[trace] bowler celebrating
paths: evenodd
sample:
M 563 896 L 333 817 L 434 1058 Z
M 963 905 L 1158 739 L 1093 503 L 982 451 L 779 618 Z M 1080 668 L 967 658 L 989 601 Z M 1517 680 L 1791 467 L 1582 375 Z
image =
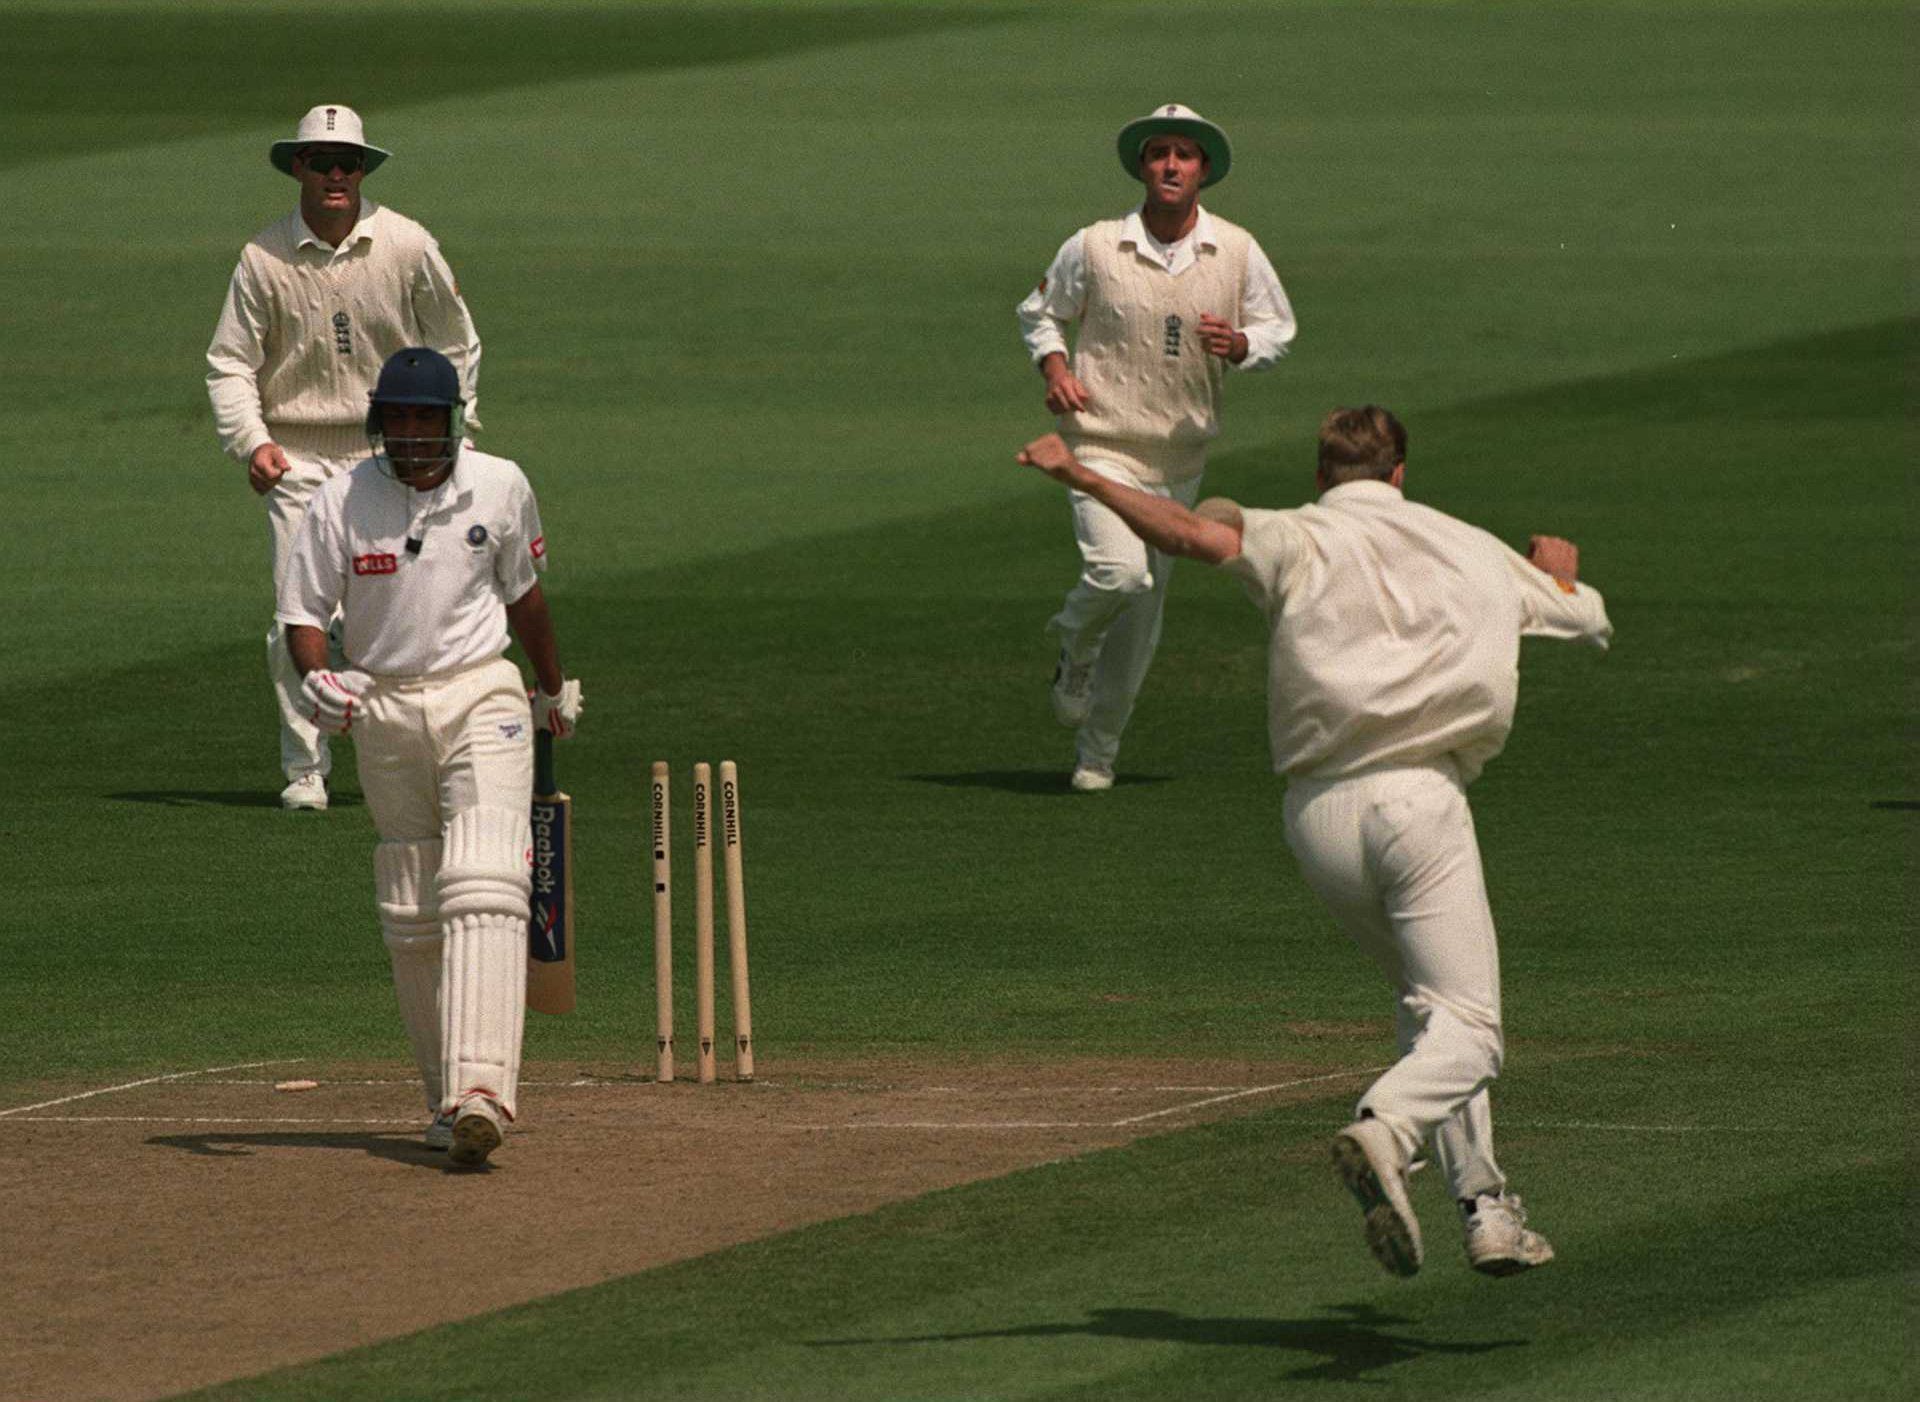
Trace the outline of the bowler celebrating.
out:
M 323 734 L 354 732 L 360 781 L 380 838 L 374 856 L 377 902 L 400 1005 L 433 1115 L 427 1141 L 464 1167 L 484 1164 L 516 1110 L 522 1038 L 531 853 L 530 810 L 534 727 L 569 736 L 582 709 L 579 683 L 564 679 L 539 577 L 547 550 L 532 489 L 515 463 L 462 447 L 462 387 L 454 364 L 431 348 L 407 348 L 392 356 L 381 370 L 364 423 L 374 453 L 315 492 L 280 585 L 277 619 L 286 629 L 307 716 Z M 518 668 L 503 657 L 511 631 L 532 663 L 540 685 L 531 708 Z M 346 670 L 329 670 L 326 626 L 336 608 L 341 612 Z
M 1494 1157 L 1489 1090 L 1504 1056 L 1497 945 L 1466 788 L 1504 745 L 1514 717 L 1521 635 L 1579 640 L 1604 650 L 1613 635 L 1600 594 L 1577 580 L 1578 551 L 1568 541 L 1536 536 L 1525 559 L 1488 533 L 1403 497 L 1407 437 L 1397 418 L 1377 405 L 1331 412 L 1319 430 L 1317 503 L 1292 510 L 1246 510 L 1216 499 L 1196 510 L 1094 473 L 1055 435 L 1028 444 L 1018 459 L 1099 500 L 1156 549 L 1226 567 L 1265 611 L 1270 629 L 1269 712 L 1273 768 L 1286 776 L 1285 833 L 1307 882 L 1393 986 L 1401 1059 L 1363 1094 L 1355 1121 L 1333 1139 L 1335 1169 L 1363 1207 L 1368 1248 L 1390 1273 L 1412 1276 L 1424 1259 L 1420 1231 L 1406 1191 L 1406 1175 L 1429 1136 L 1461 1216 L 1470 1265 L 1503 1276 L 1550 1262 L 1553 1248 L 1533 1229 Z
M 1209 443 L 1219 433 L 1218 408 L 1225 369 L 1259 370 L 1281 358 L 1296 333 L 1293 313 L 1273 267 L 1250 233 L 1199 206 L 1198 193 L 1226 178 L 1232 154 L 1224 131 L 1184 106 L 1171 103 L 1123 128 L 1117 141 L 1121 167 L 1146 187 L 1139 210 L 1080 229 L 1060 248 L 1044 278 L 1016 310 L 1028 351 L 1046 381 L 1045 403 L 1080 462 L 1101 478 L 1189 506 L 1197 495 Z M 1139 539 L 1098 498 L 1076 489 L 1070 498 L 1083 571 L 1048 628 L 1060 647 L 1050 698 L 1056 720 L 1077 730 L 1073 789 L 1086 792 L 1110 789 L 1120 741 L 1158 641 L 1171 560 Z M 1066 329 L 1078 325 L 1070 363 Z

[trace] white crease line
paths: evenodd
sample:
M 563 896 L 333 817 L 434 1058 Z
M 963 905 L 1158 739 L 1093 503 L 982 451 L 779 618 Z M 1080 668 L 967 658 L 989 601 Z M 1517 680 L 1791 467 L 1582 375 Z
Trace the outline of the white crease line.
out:
M 21 1123 L 59 1123 L 74 1124 L 129 1123 L 231 1125 L 271 1125 L 288 1124 L 376 1126 L 422 1126 L 425 1118 L 400 1120 L 387 1119 L 309 1118 L 284 1117 L 280 1118 L 251 1116 L 241 1117 L 130 1116 L 26 1116 L 21 1119 Z
M 1104 1121 L 962 1122 L 938 1122 L 924 1121 L 912 1122 L 875 1121 L 871 1122 L 803 1124 L 773 1127 L 799 1131 L 891 1130 L 959 1131 L 996 1130 L 1002 1131 L 1077 1129 L 1108 1129 L 1116 1126 Z
M 1265 1086 L 1242 1089 L 1192 1102 L 1113 1121 L 1111 1127 L 1120 1128 L 1167 1116 L 1247 1097 L 1364 1075 L 1377 1075 L 1389 1068 L 1383 1066 L 1333 1073 Z
M 968 1087 L 889 1085 L 861 1082 L 800 1083 L 799 1090 L 849 1090 L 915 1095 L 1002 1094 L 1202 1094 L 1260 1089 L 1234 1085 L 1174 1085 L 1012 1086 L 977 1085 Z M 637 1079 L 584 1077 L 570 1080 L 540 1081 L 521 1079 L 520 1086 L 530 1088 L 650 1088 L 665 1084 L 646 1078 Z M 320 1088 L 354 1086 L 370 1087 L 385 1086 L 419 1087 L 419 1078 L 321 1079 Z M 206 1081 L 202 1084 L 236 1087 L 272 1086 L 278 1083 L 272 1078 L 229 1078 Z M 752 1085 L 762 1088 L 795 1088 L 792 1084 L 758 1078 L 752 1083 L 725 1081 L 721 1084 Z
M 1516 1130 L 1580 1130 L 1634 1133 L 1740 1133 L 1758 1134 L 1779 1132 L 1777 1127 L 1764 1126 L 1683 1124 L 1679 1125 L 1654 1125 L 1583 1122 L 1515 1122 L 1505 1127 Z
M 418 1077 L 393 1079 L 326 1079 L 318 1081 L 317 1088 L 358 1086 L 363 1087 L 396 1086 L 418 1089 L 421 1083 Z M 277 1086 L 279 1082 L 271 1078 L 229 1078 L 201 1082 L 201 1084 L 232 1087 Z M 614 1084 L 587 1080 L 565 1081 L 531 1081 L 522 1079 L 517 1083 L 522 1087 L 557 1088 L 605 1084 Z
M 119 1092 L 161 1083 L 246 1069 L 256 1069 L 263 1066 L 292 1064 L 303 1059 L 291 1058 L 237 1064 L 168 1074 L 75 1094 L 35 1104 L 0 1110 L 0 1118 L 20 1115 L 97 1096 Z
M 850 1082 L 820 1083 L 820 1088 L 872 1089 L 915 1094 L 929 1093 L 946 1094 L 1054 1094 L 1201 1093 L 1241 1090 L 1246 1087 L 1234 1085 L 1132 1085 L 1128 1084 L 1000 1086 L 985 1083 L 971 1086 L 920 1086 Z
M 1111 1130 L 1124 1128 L 1156 1118 L 1199 1109 L 1247 1097 L 1364 1075 L 1376 1075 L 1388 1068 L 1383 1066 L 1327 1074 L 1264 1086 L 1241 1088 L 1205 1099 L 1111 1121 L 1021 1121 L 999 1122 L 873 1121 L 836 1124 L 809 1124 L 782 1127 L 794 1130 L 917 1130 L 928 1131 L 1001 1130 L 1005 1131 L 1075 1129 Z

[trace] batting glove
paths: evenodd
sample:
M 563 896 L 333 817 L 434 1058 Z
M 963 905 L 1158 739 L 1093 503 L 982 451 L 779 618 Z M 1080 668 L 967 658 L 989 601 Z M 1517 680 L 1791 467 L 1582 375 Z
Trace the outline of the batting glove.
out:
M 575 678 L 564 681 L 558 694 L 552 695 L 537 690 L 531 693 L 533 722 L 536 730 L 547 729 L 557 739 L 568 738 L 574 731 L 584 705 L 580 683 Z
M 316 670 L 307 674 L 302 684 L 302 692 L 310 717 L 318 729 L 327 734 L 342 734 L 350 730 L 353 719 L 362 709 L 361 701 L 374 681 L 366 672 L 355 670 L 340 671 Z

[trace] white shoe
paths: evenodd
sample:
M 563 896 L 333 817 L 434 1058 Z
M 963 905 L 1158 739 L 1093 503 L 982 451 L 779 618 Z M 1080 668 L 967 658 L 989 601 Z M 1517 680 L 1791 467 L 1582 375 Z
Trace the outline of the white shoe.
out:
M 423 1136 L 425 1147 L 434 1151 L 444 1151 L 450 1149 L 453 1142 L 454 1114 L 443 1111 L 435 1115 L 425 1130 Z
M 283 809 L 326 811 L 329 801 L 325 778 L 318 771 L 308 771 L 293 778 L 281 792 L 280 799 Z
M 466 1168 L 484 1167 L 491 1152 L 499 1146 L 503 1137 L 500 1113 L 492 1101 L 481 1095 L 472 1095 L 460 1105 L 454 1115 L 448 1152 L 450 1165 Z
M 1400 1147 L 1391 1129 L 1377 1118 L 1362 1118 L 1341 1131 L 1332 1141 L 1332 1158 L 1338 1177 L 1364 1209 L 1366 1243 L 1377 1261 L 1391 1274 L 1408 1278 L 1418 1272 L 1423 1256 L 1420 1230 L 1406 1190 L 1406 1171 Z
M 1554 1260 L 1554 1249 L 1542 1235 L 1525 1227 L 1526 1215 L 1520 1196 L 1504 1192 L 1497 1194 L 1480 1194 L 1470 1202 L 1461 1202 L 1467 1256 L 1473 1269 L 1491 1276 L 1515 1275 Z
M 1066 650 L 1062 649 L 1051 686 L 1050 697 L 1054 716 L 1061 725 L 1070 728 L 1078 728 L 1086 719 L 1090 706 L 1093 661 L 1074 663 Z
M 1079 762 L 1071 775 L 1070 783 L 1073 790 L 1079 792 L 1102 792 L 1112 789 L 1114 782 L 1113 770 L 1105 766 Z

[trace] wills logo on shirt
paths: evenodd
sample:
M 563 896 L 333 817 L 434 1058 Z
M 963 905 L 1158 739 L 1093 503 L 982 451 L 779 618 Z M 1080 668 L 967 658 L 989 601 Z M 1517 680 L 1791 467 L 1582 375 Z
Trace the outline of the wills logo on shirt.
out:
M 1166 356 L 1177 357 L 1181 354 L 1181 332 L 1183 324 L 1182 318 L 1176 314 L 1169 314 L 1165 319 L 1165 325 L 1163 349 Z
M 353 557 L 353 568 L 355 576 L 389 575 L 397 573 L 398 566 L 396 554 L 388 553 L 371 553 Z
M 352 355 L 352 339 L 349 316 L 343 311 L 336 311 L 332 318 L 332 322 L 336 351 L 342 355 Z

